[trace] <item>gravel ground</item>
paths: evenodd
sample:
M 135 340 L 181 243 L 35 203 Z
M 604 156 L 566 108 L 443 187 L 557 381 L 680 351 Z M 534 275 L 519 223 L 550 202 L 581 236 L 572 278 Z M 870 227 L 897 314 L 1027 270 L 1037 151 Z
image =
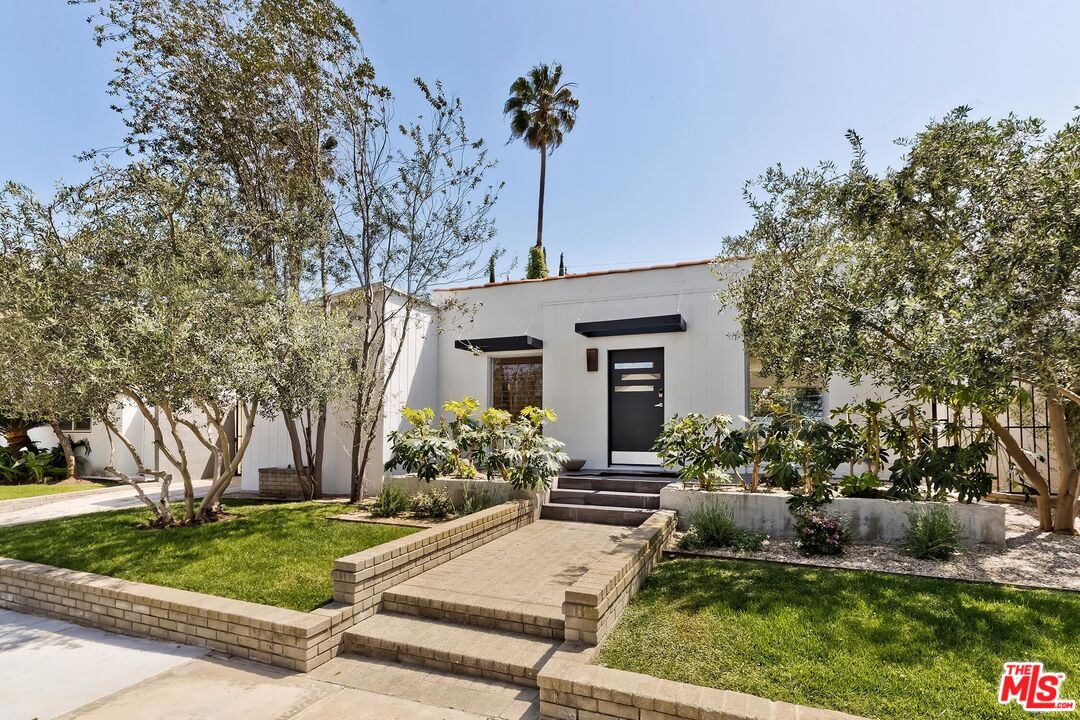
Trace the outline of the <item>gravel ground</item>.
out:
M 761 552 L 734 551 L 723 549 L 696 551 L 691 554 L 730 558 L 765 560 L 805 565 L 876 571 L 1067 590 L 1080 591 L 1080 536 L 1067 536 L 1040 532 L 1034 508 L 1007 504 L 1007 538 L 1005 550 L 987 546 L 966 547 L 962 553 L 947 561 L 919 560 L 903 554 L 897 546 L 861 543 L 848 546 L 843 555 L 838 557 L 817 556 L 807 557 L 800 554 L 789 539 L 771 539 Z M 669 549 L 678 552 L 676 543 L 681 533 L 677 533 L 669 545 Z

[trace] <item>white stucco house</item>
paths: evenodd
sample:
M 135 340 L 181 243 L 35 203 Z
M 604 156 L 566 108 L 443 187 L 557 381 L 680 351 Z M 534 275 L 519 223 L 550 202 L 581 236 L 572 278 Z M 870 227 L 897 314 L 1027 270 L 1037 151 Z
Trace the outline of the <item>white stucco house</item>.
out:
M 738 324 L 732 310 L 723 310 L 715 296 L 720 287 L 711 259 L 681 263 L 584 273 L 534 280 L 518 280 L 438 289 L 414 310 L 411 323 L 392 325 L 391 333 L 405 333 L 405 347 L 391 377 L 379 434 L 383 441 L 375 450 L 366 478 L 368 493 L 381 487 L 388 432 L 401 428 L 403 407 L 431 407 L 438 410 L 446 400 L 472 395 L 485 405 L 516 411 L 529 404 L 550 407 L 560 416 L 549 432 L 564 442 L 570 457 L 584 459 L 588 469 L 644 472 L 661 469 L 650 449 L 663 421 L 690 412 L 748 414 L 754 390 L 768 386 L 768 381 L 757 376 L 738 336 Z M 241 489 L 258 491 L 260 468 L 291 468 L 292 458 L 283 422 L 259 418 L 242 464 Z M 328 426 L 323 488 L 329 495 L 349 492 L 351 428 L 347 408 L 333 411 Z M 830 407 L 850 401 L 857 391 L 840 379 L 826 388 L 794 388 L 807 407 L 826 416 Z M 124 409 L 120 423 L 150 466 L 162 469 L 166 461 L 154 451 L 151 432 L 134 407 Z M 73 438 L 88 437 L 93 448 L 90 464 L 100 467 L 108 456 L 105 428 L 93 425 L 74 428 Z M 33 431 L 44 446 L 54 444 L 50 429 Z M 123 470 L 135 471 L 122 447 L 116 457 Z
M 408 329 L 404 354 L 392 378 L 381 436 L 401 426 L 401 408 L 427 406 L 438 410 L 446 400 L 472 395 L 482 403 L 515 411 L 529 404 L 553 408 L 560 417 L 549 432 L 565 443 L 569 456 L 586 460 L 586 468 L 641 471 L 660 468 L 650 449 L 664 419 L 691 412 L 747 414 L 754 387 L 768 384 L 751 372 L 751 362 L 736 334 L 739 327 L 732 311 L 722 311 L 716 296 L 719 285 L 709 260 L 568 275 L 537 280 L 519 280 L 437 289 Z M 259 468 L 290 466 L 291 460 L 284 426 L 279 422 L 259 422 L 243 464 L 242 489 L 257 491 Z M 324 486 L 326 493 L 347 493 L 351 431 L 340 415 L 329 424 Z M 826 388 L 803 388 L 798 391 L 824 415 L 832 405 L 850 401 L 855 391 L 841 380 Z M 370 493 L 380 487 L 385 441 L 373 461 L 366 481 Z

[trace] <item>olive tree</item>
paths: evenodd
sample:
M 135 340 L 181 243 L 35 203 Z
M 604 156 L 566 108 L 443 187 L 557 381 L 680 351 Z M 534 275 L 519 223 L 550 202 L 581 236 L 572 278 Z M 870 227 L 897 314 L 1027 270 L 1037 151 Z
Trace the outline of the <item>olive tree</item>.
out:
M 492 166 L 482 140 L 469 136 L 460 100 L 446 96 L 441 85 L 415 81 L 425 112 L 407 124 L 394 121 L 392 91 L 376 82 L 374 67 L 360 54 L 339 59 L 334 90 L 337 123 L 333 131 L 340 147 L 332 193 L 333 240 L 354 290 L 338 299 L 340 307 L 354 318 L 356 333 L 351 348 L 354 377 L 352 387 L 351 499 L 354 503 L 363 497 L 363 481 L 379 438 L 382 416 L 393 375 L 411 332 L 423 319 L 421 311 L 434 284 L 474 276 L 485 269 L 486 249 L 495 236 L 493 210 L 499 188 L 490 186 L 486 177 Z M 457 309 L 444 306 L 442 315 L 453 314 Z
M 266 288 L 279 296 L 282 309 L 305 303 L 321 312 L 323 328 L 314 327 L 318 313 L 306 318 L 308 338 L 331 346 L 326 337 L 336 333 L 329 301 L 340 275 L 331 247 L 327 184 L 331 180 L 335 142 L 332 133 L 331 70 L 335 62 L 354 53 L 359 41 L 351 19 L 329 0 L 83 0 L 97 9 L 92 17 L 96 41 L 115 50 L 115 73 L 108 86 L 128 131 L 118 147 L 90 152 L 91 157 L 119 149 L 159 164 L 186 163 L 214 168 L 246 225 L 243 253 Z M 321 495 L 327 409 L 343 388 L 339 365 L 329 361 L 305 366 L 314 357 L 303 352 L 291 357 L 284 347 L 278 363 L 300 370 L 286 375 L 304 381 L 278 387 L 278 393 L 289 398 L 280 408 L 300 486 L 308 498 Z M 278 317 L 284 334 L 289 334 L 298 317 L 284 312 Z
M 900 167 L 877 173 L 868 165 L 860 138 L 850 131 L 854 159 L 843 169 L 831 163 L 791 172 L 776 166 L 747 186 L 746 196 L 756 219 L 748 233 L 726 240 L 725 253 L 754 256 L 747 272 L 728 262 L 716 267 L 727 283 L 721 299 L 737 309 L 747 350 L 762 361 L 764 372 L 779 377 L 826 378 L 837 372 L 855 381 L 870 379 L 910 397 L 975 411 L 995 436 L 1036 496 L 1042 530 L 1075 531 L 1078 471 L 1066 415 L 1075 411 L 1080 383 L 1080 118 L 1051 133 L 1041 121 L 1010 116 L 998 122 L 971 119 L 967 108 L 959 108 L 900 144 L 906 149 Z M 1039 470 L 998 418 L 1011 403 L 1026 401 L 1017 382 L 1031 385 L 1048 407 L 1051 444 L 1061 475 L 1051 499 L 1049 478 Z
M 4 199 L 5 217 L 17 219 L 4 225 L 3 260 L 10 271 L 0 291 L 5 322 L 0 334 L 1 359 L 29 356 L 45 360 L 51 369 L 64 371 L 72 402 L 106 426 L 113 452 L 128 452 L 140 474 L 162 479 L 161 500 L 155 505 L 111 457 L 105 472 L 129 483 L 154 514 L 156 526 L 207 522 L 218 517 L 221 496 L 238 469 L 258 414 L 275 415 L 280 405 L 276 389 L 289 381 L 277 360 L 287 345 L 305 346 L 280 332 L 281 298 L 265 288 L 257 268 L 243 253 L 248 223 L 238 216 L 222 179 L 204 170 L 182 166 L 166 170 L 135 163 L 123 171 L 105 170 L 83 186 L 62 190 L 51 204 L 42 203 L 22 188 L 9 186 Z M 140 453 L 141 442 L 117 421 L 120 409 L 133 407 L 166 465 L 151 468 Z M 204 471 L 191 460 L 195 450 L 209 454 L 211 485 L 197 507 L 193 483 Z M 168 502 L 169 485 L 175 476 L 183 486 L 183 509 L 178 518 Z M 27 393 L 26 404 L 49 400 L 50 388 Z

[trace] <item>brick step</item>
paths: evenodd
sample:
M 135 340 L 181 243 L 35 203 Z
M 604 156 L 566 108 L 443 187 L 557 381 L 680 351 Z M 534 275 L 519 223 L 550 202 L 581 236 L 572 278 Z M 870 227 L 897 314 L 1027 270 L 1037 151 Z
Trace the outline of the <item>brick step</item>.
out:
M 559 608 L 470 593 L 465 591 L 449 591 L 443 588 L 426 587 L 412 582 L 407 582 L 386 591 L 383 596 L 383 608 L 385 612 L 424 617 L 460 625 L 468 625 L 547 638 L 559 639 L 563 637 L 565 618 Z
M 638 477 L 621 477 L 578 475 L 563 475 L 558 478 L 556 488 L 562 490 L 583 490 L 606 491 L 629 493 L 645 493 L 658 495 L 661 489 L 675 480 L 668 478 Z
M 478 676 L 536 688 L 538 671 L 559 647 L 561 641 L 442 622 L 426 618 L 388 613 L 379 613 L 355 625 L 344 633 L 345 651 L 374 658 L 425 666 L 446 672 Z
M 658 494 L 630 492 L 622 492 L 601 490 L 565 489 L 555 489 L 550 492 L 550 502 L 560 504 L 571 504 L 616 507 L 626 507 L 644 509 L 660 509 L 660 500 Z
M 546 519 L 574 522 L 630 526 L 638 526 L 651 516 L 654 511 L 650 509 L 555 503 L 545 503 L 541 509 L 541 518 Z

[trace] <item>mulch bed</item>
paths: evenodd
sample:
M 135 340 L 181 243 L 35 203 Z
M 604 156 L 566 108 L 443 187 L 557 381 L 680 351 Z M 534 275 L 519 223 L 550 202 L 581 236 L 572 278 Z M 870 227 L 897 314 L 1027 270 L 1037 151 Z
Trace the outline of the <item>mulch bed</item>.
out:
M 1067 536 L 1039 531 L 1034 508 L 1011 504 L 1007 509 L 1007 537 L 1005 549 L 983 545 L 967 547 L 958 555 L 946 561 L 920 560 L 904 554 L 898 546 L 866 543 L 849 544 L 842 556 L 805 556 L 799 552 L 790 539 L 770 538 L 762 551 L 739 551 L 721 548 L 685 552 L 678 549 L 677 542 L 682 533 L 675 533 L 666 550 L 669 555 L 769 561 L 797 565 L 873 571 L 1038 588 L 1080 591 L 1080 536 Z

